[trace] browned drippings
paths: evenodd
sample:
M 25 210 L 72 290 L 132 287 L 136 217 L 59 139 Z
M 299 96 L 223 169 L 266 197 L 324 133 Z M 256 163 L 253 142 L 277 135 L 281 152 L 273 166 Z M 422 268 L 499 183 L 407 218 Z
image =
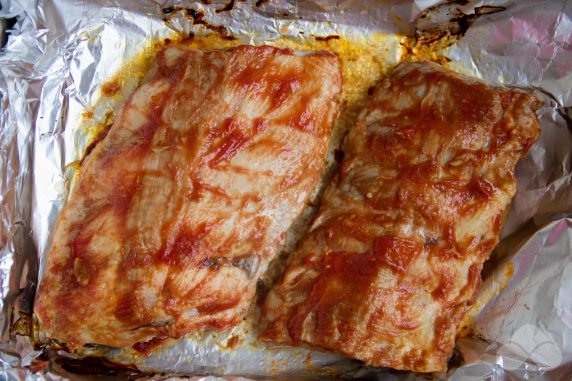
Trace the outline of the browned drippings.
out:
M 14 337 L 16 335 L 27 336 L 32 337 L 33 331 L 33 322 L 32 315 L 19 311 L 19 317 L 10 327 L 10 337 Z
M 340 36 L 336 35 L 330 35 L 328 36 L 314 36 L 315 40 L 320 41 L 325 41 L 336 40 L 340 39 Z
M 117 95 L 121 89 L 121 84 L 120 84 L 115 80 L 114 80 L 104 84 L 101 89 L 102 95 L 107 97 L 111 97 Z
M 54 362 L 63 370 L 78 375 L 103 376 L 108 376 L 120 379 L 134 379 L 145 375 L 133 364 L 122 364 L 113 362 L 102 357 L 90 356 L 80 359 L 73 359 L 65 357 L 57 357 Z
M 165 337 L 156 337 L 146 342 L 139 342 L 133 345 L 132 348 L 138 352 L 148 355 L 159 346 L 169 339 Z
M 217 9 L 214 11 L 217 13 L 225 12 L 226 11 L 230 11 L 234 8 L 235 2 L 235 0 L 230 0 L 223 8 Z
M 165 16 L 163 20 L 167 22 L 178 13 L 179 13 L 186 18 L 191 20 L 194 25 L 202 25 L 207 29 L 219 34 L 222 38 L 233 40 L 236 38 L 231 36 L 228 31 L 224 26 L 220 25 L 215 25 L 211 24 L 205 20 L 205 15 L 203 11 L 191 8 L 183 7 L 170 6 L 168 7 L 162 8 L 162 12 Z M 219 12 L 226 10 L 230 10 L 234 5 L 234 1 L 232 1 L 220 10 L 216 10 Z M 229 9 L 225 9 L 231 5 L 233 6 Z
M 402 45 L 406 52 L 406 56 L 415 56 L 433 61 L 442 64 L 450 62 L 449 58 L 439 54 L 437 52 L 450 46 L 463 37 L 471 25 L 481 16 L 503 11 L 507 8 L 499 6 L 488 6 L 476 7 L 473 14 L 465 14 L 458 6 L 466 5 L 468 0 L 453 0 L 448 2 L 430 7 L 421 13 L 416 20 L 416 27 L 414 36 L 407 37 Z M 446 16 L 441 16 L 444 12 Z

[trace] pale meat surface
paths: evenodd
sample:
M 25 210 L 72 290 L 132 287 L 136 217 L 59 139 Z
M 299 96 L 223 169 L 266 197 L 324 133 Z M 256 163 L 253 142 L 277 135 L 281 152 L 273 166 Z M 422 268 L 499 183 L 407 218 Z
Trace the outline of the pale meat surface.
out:
M 242 321 L 254 297 L 257 280 L 279 248 L 291 223 L 300 212 L 322 173 L 332 127 L 338 112 L 341 87 L 341 77 L 337 55 L 325 52 L 298 54 L 292 51 L 268 47 L 242 46 L 226 50 L 200 51 L 177 45 L 160 50 L 148 79 L 129 97 L 106 136 L 85 159 L 79 178 L 56 224 L 53 242 L 34 309 L 46 335 L 63 343 L 73 350 L 88 342 L 123 347 L 156 338 L 175 337 L 203 328 L 221 330 L 231 327 Z
M 422 372 L 443 371 L 454 345 L 457 328 L 480 283 L 482 265 L 497 244 L 504 214 L 516 190 L 514 170 L 517 161 L 537 139 L 539 132 L 535 111 L 539 105 L 538 99 L 521 91 L 498 89 L 449 71 L 435 64 L 406 62 L 399 65 L 374 91 L 350 132 L 340 170 L 325 192 L 319 212 L 308 235 L 290 257 L 285 273 L 265 299 L 262 316 L 267 325 L 261 338 L 289 344 L 308 344 L 338 352 L 364 361 L 368 364 Z

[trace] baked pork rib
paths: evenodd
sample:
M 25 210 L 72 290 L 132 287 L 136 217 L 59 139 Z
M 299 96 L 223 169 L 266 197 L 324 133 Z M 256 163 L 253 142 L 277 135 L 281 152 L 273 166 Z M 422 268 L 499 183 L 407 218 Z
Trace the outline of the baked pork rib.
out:
M 158 337 L 176 337 L 201 328 L 223 330 L 238 324 L 244 317 L 254 296 L 257 280 L 284 240 L 286 230 L 301 211 L 309 195 L 321 177 L 333 123 L 338 113 L 341 87 L 341 75 L 337 56 L 328 52 L 297 53 L 270 47 L 242 46 L 226 50 L 199 51 L 175 44 L 160 51 L 148 80 L 129 97 L 106 136 L 86 158 L 78 180 L 56 224 L 53 242 L 35 305 L 35 311 L 45 335 L 64 343 L 73 351 L 87 342 L 122 348 Z
M 371 365 L 421 372 L 444 371 L 454 344 L 458 326 L 479 285 L 482 265 L 498 242 L 504 214 L 516 190 L 514 167 L 537 138 L 540 129 L 534 112 L 540 104 L 537 98 L 520 91 L 494 88 L 476 80 L 449 71 L 435 64 L 423 62 L 407 62 L 397 66 L 390 78 L 381 82 L 360 114 L 348 137 L 345 158 L 338 173 L 325 192 L 320 210 L 309 233 L 289 259 L 286 271 L 268 295 L 263 306 L 263 318 L 267 324 L 262 339 L 296 345 L 304 343 L 334 351 L 362 360 Z

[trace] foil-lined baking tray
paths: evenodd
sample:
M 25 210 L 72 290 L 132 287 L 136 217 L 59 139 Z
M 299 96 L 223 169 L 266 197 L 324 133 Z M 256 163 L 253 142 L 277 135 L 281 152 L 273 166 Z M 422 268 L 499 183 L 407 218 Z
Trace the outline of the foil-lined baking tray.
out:
M 0 288 L 0 378 L 12 380 L 79 378 L 78 374 L 95 373 L 121 377 L 161 374 L 239 376 L 250 378 L 372 377 L 377 379 L 420 378 L 414 374 L 365 367 L 360 362 L 313 349 L 265 345 L 256 340 L 256 314 L 242 326 L 226 334 L 191 335 L 142 355 L 130 350 L 103 350 L 97 347 L 78 356 L 40 345 L 41 333 L 34 330 L 32 311 L 34 293 L 41 276 L 53 224 L 64 203 L 79 160 L 98 126 L 111 117 L 126 95 L 137 85 L 138 78 L 123 77 L 122 93 L 110 98 L 101 98 L 101 86 L 138 59 L 154 42 L 175 36 L 214 34 L 233 43 L 278 44 L 285 40 L 302 44 L 306 41 L 359 41 L 382 62 L 379 75 L 408 54 L 430 57 L 455 70 L 491 81 L 530 89 L 546 101 L 540 112 L 541 138 L 517 167 L 518 191 L 511 206 L 501 242 L 483 272 L 483 286 L 453 354 L 447 374 L 435 374 L 436 379 L 545 379 L 570 380 L 572 373 L 572 59 L 572 1 L 450 1 L 442 3 L 432 0 L 303 0 L 170 2 L 166 1 L 59 0 L 39 2 L 28 0 L 0 0 L 2 18 L 18 18 L 0 55 Z

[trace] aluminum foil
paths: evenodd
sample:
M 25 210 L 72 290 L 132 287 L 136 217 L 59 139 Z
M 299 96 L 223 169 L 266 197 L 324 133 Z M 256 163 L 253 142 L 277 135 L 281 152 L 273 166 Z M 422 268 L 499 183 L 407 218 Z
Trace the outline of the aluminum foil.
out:
M 541 138 L 517 167 L 518 191 L 512 203 L 499 248 L 485 273 L 481 293 L 471 313 L 473 334 L 458 340 L 448 373 L 435 375 L 439 379 L 547 379 L 570 380 L 572 373 L 572 79 L 572 1 L 507 0 L 440 2 L 432 0 L 310 0 L 174 2 L 163 1 L 59 0 L 40 2 L 29 0 L 1 0 L 0 18 L 18 17 L 0 57 L 0 309 L 0 380 L 55 380 L 81 377 L 72 372 L 83 369 L 72 355 L 35 348 L 25 333 L 31 334 L 33 296 L 41 275 L 53 224 L 66 199 L 74 161 L 80 159 L 89 140 L 82 114 L 95 105 L 96 120 L 115 110 L 138 82 L 127 80 L 120 95 L 103 103 L 100 99 L 100 86 L 150 43 L 176 34 L 207 33 L 219 26 L 218 32 L 237 37 L 242 43 L 263 44 L 284 36 L 294 38 L 335 35 L 365 37 L 380 33 L 390 34 L 385 60 L 390 64 L 399 60 L 404 35 L 450 37 L 438 53 L 456 70 L 494 82 L 533 89 L 546 101 L 540 112 Z M 108 375 L 135 376 L 134 365 L 148 378 L 157 373 L 166 374 L 259 377 L 308 377 L 340 375 L 348 378 L 366 376 L 379 379 L 416 378 L 413 374 L 364 367 L 360 362 L 312 349 L 269 346 L 256 342 L 256 317 L 230 333 L 187 337 L 142 356 L 127 350 L 112 350 L 102 354 L 111 361 L 126 365 L 125 369 L 106 370 Z M 233 336 L 240 337 L 238 346 L 228 345 Z M 92 363 L 94 371 L 105 364 Z

